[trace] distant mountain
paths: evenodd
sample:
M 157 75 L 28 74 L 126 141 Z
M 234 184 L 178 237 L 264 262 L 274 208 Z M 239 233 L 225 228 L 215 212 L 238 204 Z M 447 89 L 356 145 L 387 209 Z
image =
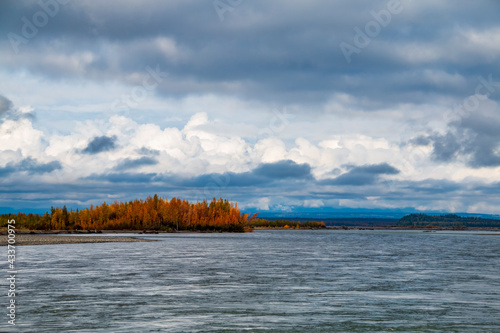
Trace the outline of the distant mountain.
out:
M 321 207 L 323 208 L 295 209 L 288 211 L 272 210 L 262 211 L 257 208 L 250 209 L 246 209 L 243 211 L 251 213 L 260 212 L 259 217 L 270 219 L 283 219 L 294 220 L 298 219 L 321 220 L 354 219 L 393 219 L 398 220 L 411 214 L 415 214 L 417 215 L 422 213 L 431 216 L 444 215 L 448 215 L 451 213 L 444 211 L 431 211 L 421 212 L 411 208 L 391 209 L 337 209 L 333 210 L 327 207 Z M 469 213 L 458 212 L 453 214 L 462 217 L 474 217 L 488 219 L 500 220 L 500 215 Z
M 469 216 L 470 217 L 465 217 L 454 214 L 438 215 L 415 214 L 411 214 L 401 218 L 396 225 L 401 226 L 425 226 L 429 225 L 443 227 L 500 227 L 500 219 L 475 217 Z

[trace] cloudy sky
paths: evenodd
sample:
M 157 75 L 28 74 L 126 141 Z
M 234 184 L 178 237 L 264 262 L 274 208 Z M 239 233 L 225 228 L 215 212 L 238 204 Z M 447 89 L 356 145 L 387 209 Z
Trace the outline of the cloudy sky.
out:
M 0 2 L 0 212 L 20 209 L 45 210 L 52 205 L 77 208 L 117 200 L 141 199 L 153 194 L 197 200 L 223 196 L 237 202 L 246 211 L 323 212 L 435 212 L 500 213 L 500 2 L 492 0 L 470 1 L 392 0 L 388 1 L 200 0 L 140 1 L 14 0 Z

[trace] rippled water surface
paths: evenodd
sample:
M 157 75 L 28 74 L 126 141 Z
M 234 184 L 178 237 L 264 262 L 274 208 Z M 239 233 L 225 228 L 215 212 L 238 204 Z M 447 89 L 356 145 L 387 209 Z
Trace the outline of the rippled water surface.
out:
M 246 234 L 165 234 L 145 236 L 158 242 L 55 245 L 18 247 L 17 312 L 16 330 L 6 325 L 6 310 L 0 325 L 0 330 L 10 332 L 230 332 L 239 331 L 264 332 L 500 332 L 500 237 L 470 232 L 444 232 L 432 233 L 397 231 L 260 231 Z M 6 282 L 2 281 L 1 288 L 7 291 Z

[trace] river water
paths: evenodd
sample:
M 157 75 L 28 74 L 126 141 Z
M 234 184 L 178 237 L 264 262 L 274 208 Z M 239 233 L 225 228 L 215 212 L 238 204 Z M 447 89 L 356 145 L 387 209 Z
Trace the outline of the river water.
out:
M 7 324 L 6 309 L 0 327 L 1 332 L 325 332 L 500 332 L 500 237 L 473 232 L 355 231 L 264 230 L 245 234 L 178 234 L 138 235 L 158 242 L 85 244 L 26 246 L 17 248 L 17 323 L 14 328 Z M 6 279 L 2 279 L 1 288 L 7 291 Z M 8 299 L 3 295 L 3 304 L 7 305 Z

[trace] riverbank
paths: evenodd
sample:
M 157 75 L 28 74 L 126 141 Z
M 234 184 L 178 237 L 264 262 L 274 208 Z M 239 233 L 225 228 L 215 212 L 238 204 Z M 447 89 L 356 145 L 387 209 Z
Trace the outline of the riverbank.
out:
M 116 230 L 29 230 L 21 229 L 23 230 L 16 229 L 16 235 L 24 234 L 43 235 L 86 235 L 84 236 L 95 234 L 152 234 L 175 233 L 240 233 L 240 231 L 232 232 L 234 231 L 208 230 L 170 230 L 166 231 L 162 230 L 132 230 L 128 229 Z M 7 235 L 9 231 L 5 228 L 0 230 L 0 235 Z M 243 232 L 253 232 L 253 230 L 245 228 Z
M 42 245 L 65 244 L 90 243 L 122 242 L 142 242 L 155 241 L 153 240 L 143 239 L 134 237 L 112 236 L 74 236 L 42 234 L 16 234 L 15 240 L 15 244 L 10 244 L 15 246 L 30 245 Z M 6 235 L 2 235 L 0 238 L 0 246 L 6 246 L 8 243 L 8 239 Z

